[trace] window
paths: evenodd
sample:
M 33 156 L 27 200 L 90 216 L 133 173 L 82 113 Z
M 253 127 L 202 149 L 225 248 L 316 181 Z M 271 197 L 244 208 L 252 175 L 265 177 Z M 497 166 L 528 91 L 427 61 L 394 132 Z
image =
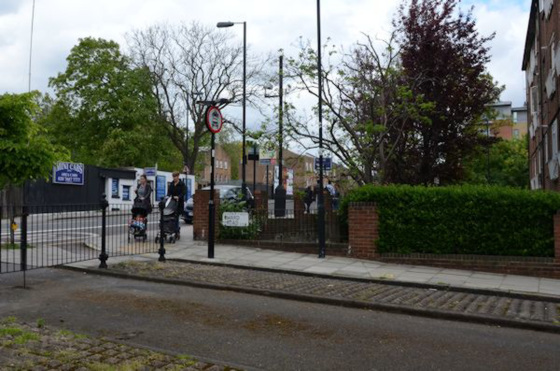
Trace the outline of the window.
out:
M 517 123 L 518 121 L 518 112 L 513 112 L 513 116 L 512 119 L 514 123 Z
M 119 198 L 119 179 L 117 178 L 112 178 L 111 189 L 111 197 L 114 198 Z
M 519 129 L 514 129 L 513 132 L 513 136 L 515 139 L 519 139 L 520 137 Z
M 226 161 L 224 161 L 224 169 L 226 169 L 227 171 L 228 167 L 228 162 Z

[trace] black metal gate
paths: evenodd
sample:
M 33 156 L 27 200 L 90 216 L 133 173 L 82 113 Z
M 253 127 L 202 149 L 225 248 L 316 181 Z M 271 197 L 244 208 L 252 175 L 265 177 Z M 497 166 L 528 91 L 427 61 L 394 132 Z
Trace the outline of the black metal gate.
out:
M 155 244 L 159 219 L 157 211 L 148 216 L 148 220 L 143 221 L 146 229 L 137 234 L 137 229 L 131 228 L 132 221 L 131 205 L 113 205 L 109 211 L 107 200 L 94 204 L 37 206 L 29 205 L 4 207 L 0 206 L 0 274 L 24 271 L 33 269 L 67 264 L 94 259 L 101 259 L 100 267 L 106 267 L 106 261 L 109 257 L 159 252 L 163 249 L 162 242 Z

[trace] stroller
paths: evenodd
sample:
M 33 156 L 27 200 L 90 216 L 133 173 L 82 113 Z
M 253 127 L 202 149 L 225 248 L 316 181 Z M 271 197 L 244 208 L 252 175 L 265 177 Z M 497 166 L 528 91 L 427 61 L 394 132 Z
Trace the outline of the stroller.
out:
M 131 210 L 132 218 L 129 222 L 128 243 L 131 239 L 131 235 L 135 239 L 140 237 L 144 243 L 147 238 L 147 229 L 148 221 L 147 217 L 149 210 L 148 200 L 144 200 L 137 197 L 134 201 L 133 206 Z
M 167 197 L 162 201 L 164 202 L 163 217 L 160 221 L 160 229 L 155 239 L 155 243 L 159 243 L 160 239 L 166 240 L 170 243 L 175 243 L 175 241 L 180 239 L 180 236 L 177 230 L 178 219 L 179 217 L 178 202 L 171 197 Z

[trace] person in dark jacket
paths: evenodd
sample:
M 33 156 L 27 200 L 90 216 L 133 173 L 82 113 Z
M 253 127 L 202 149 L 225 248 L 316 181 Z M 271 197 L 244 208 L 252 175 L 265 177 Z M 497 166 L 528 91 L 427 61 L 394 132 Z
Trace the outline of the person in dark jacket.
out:
M 137 189 L 135 191 L 137 198 L 146 210 L 148 214 L 152 212 L 151 197 L 152 191 L 151 187 L 147 181 L 147 178 L 145 174 L 141 174 L 139 182 Z
M 304 202 L 306 206 L 306 213 L 310 213 L 310 207 L 314 200 L 314 193 L 310 185 L 305 190 L 304 198 Z
M 167 193 L 167 196 L 174 198 L 177 202 L 178 206 L 178 210 L 179 216 L 183 212 L 184 208 L 184 199 L 186 192 L 186 185 L 181 181 L 179 177 L 180 173 L 178 171 L 172 172 L 173 180 L 169 185 Z M 177 234 L 179 235 L 180 231 L 179 218 L 177 218 Z

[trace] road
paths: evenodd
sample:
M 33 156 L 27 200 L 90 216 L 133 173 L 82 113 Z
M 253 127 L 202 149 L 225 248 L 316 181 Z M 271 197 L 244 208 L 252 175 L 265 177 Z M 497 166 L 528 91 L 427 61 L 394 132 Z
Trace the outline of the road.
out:
M 0 275 L 0 318 L 13 315 L 33 324 L 41 317 L 49 325 L 97 336 L 105 336 L 132 344 L 241 365 L 248 369 L 285 370 L 473 370 L 557 370 L 560 363 L 560 336 L 553 334 L 431 319 L 294 301 L 230 292 L 136 281 L 51 269 L 28 271 L 27 284 L 32 287 L 26 290 L 13 287 L 21 284 L 20 274 Z

